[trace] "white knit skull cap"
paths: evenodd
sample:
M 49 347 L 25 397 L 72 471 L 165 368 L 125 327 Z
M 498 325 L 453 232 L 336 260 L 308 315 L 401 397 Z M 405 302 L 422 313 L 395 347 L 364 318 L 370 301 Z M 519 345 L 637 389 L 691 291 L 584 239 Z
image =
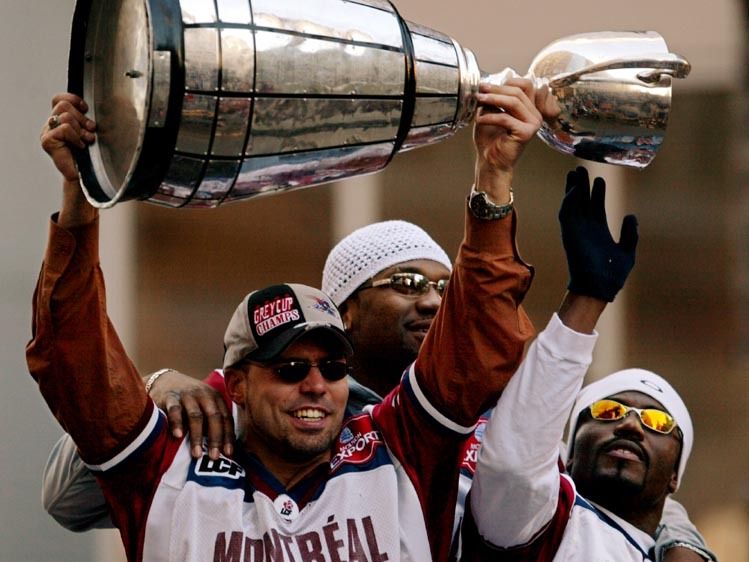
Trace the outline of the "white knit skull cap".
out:
M 664 379 L 655 373 L 642 369 L 632 368 L 613 373 L 582 388 L 578 395 L 570 416 L 569 427 L 567 439 L 567 457 L 572 453 L 573 444 L 578 425 L 579 414 L 597 400 L 607 398 L 626 391 L 636 391 L 651 397 L 659 402 L 674 418 L 683 435 L 681 452 L 678 469 L 678 482 L 680 483 L 692 448 L 694 435 L 692 422 L 686 406 L 676 390 Z
M 424 259 L 438 262 L 451 271 L 452 267 L 450 260 L 444 250 L 420 227 L 402 220 L 391 220 L 371 224 L 356 230 L 344 238 L 330 251 L 324 267 L 322 279 L 322 291 L 328 295 L 337 306 L 341 305 L 359 286 L 382 271 L 399 263 L 414 260 Z

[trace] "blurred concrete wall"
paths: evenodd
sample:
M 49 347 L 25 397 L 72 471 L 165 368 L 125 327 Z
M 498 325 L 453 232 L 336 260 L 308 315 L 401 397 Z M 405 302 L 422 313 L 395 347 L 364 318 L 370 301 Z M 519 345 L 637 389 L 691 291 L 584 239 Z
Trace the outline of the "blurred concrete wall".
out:
M 561 3 L 436 2 L 425 0 L 402 0 L 395 3 L 406 18 L 450 34 L 476 54 L 482 68 L 491 72 L 511 65 L 522 73 L 538 50 L 558 36 L 599 29 L 653 29 L 665 36 L 671 50 L 688 57 L 694 68 L 691 78 L 675 85 L 672 124 L 662 153 L 651 168 L 641 173 L 615 173 L 626 191 L 620 207 L 640 214 L 643 240 L 637 271 L 626 294 L 627 310 L 621 313 L 626 342 L 623 359 L 682 379 L 696 421 L 698 442 L 681 497 L 693 515 L 709 529 L 724 507 L 739 498 L 748 468 L 749 426 L 740 414 L 728 429 L 717 423 L 713 412 L 721 407 L 747 411 L 747 366 L 735 336 L 746 319 L 737 317 L 737 279 L 746 279 L 746 187 L 733 184 L 735 160 L 744 156 L 737 135 L 737 89 L 742 77 L 743 19 L 735 1 L 631 1 L 620 5 L 583 0 Z M 396 216 L 422 224 L 452 253 L 461 239 L 461 206 L 472 177 L 471 139 L 467 131 L 441 145 L 398 156 L 385 172 L 345 187 L 323 187 L 207 212 L 167 210 L 143 204 L 120 205 L 104 215 L 103 253 L 112 316 L 143 371 L 169 365 L 201 377 L 219 361 L 224 321 L 245 290 L 265 283 L 292 279 L 316 285 L 324 257 L 331 244 L 356 223 Z M 74 0 L 10 2 L 0 4 L 0 66 L 3 70 L 1 163 L 4 174 L 0 220 L 3 230 L 0 305 L 0 406 L 4 419 L 0 436 L 0 560 L 115 561 L 120 552 L 115 539 L 96 533 L 76 535 L 61 530 L 42 510 L 39 499 L 41 472 L 47 453 L 60 432 L 26 371 L 23 348 L 30 335 L 30 299 L 46 239 L 47 217 L 59 205 L 58 178 L 37 145 L 40 127 L 48 115 L 50 95 L 65 88 L 67 47 Z M 535 142 L 528 149 L 517 177 L 518 208 L 521 218 L 521 250 L 539 269 L 527 306 L 539 327 L 558 303 L 566 278 L 555 218 L 563 174 L 574 163 Z M 363 216 L 340 216 L 341 200 L 353 197 Z

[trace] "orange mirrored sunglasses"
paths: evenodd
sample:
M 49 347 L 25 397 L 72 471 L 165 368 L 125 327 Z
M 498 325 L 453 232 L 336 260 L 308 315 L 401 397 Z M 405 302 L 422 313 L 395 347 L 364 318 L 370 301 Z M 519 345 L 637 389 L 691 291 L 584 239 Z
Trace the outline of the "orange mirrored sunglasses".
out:
M 590 405 L 589 409 L 592 417 L 597 420 L 604 421 L 614 421 L 622 419 L 631 411 L 636 412 L 644 426 L 656 432 L 663 434 L 670 434 L 676 426 L 676 422 L 672 416 L 666 412 L 655 408 L 649 408 L 641 409 L 625 405 L 611 399 L 603 399 L 597 401 Z

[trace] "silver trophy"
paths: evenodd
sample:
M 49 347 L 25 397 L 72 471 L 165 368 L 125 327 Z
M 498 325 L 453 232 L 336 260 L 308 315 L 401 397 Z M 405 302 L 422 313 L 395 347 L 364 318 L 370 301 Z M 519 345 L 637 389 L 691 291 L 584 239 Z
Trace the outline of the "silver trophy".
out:
M 89 101 L 90 116 L 98 122 L 98 142 L 78 154 L 79 170 L 88 199 L 100 208 L 125 200 L 142 199 L 173 207 L 208 207 L 374 172 L 383 169 L 396 153 L 441 141 L 471 122 L 477 107 L 475 95 L 481 82 L 501 83 L 516 72 L 510 69 L 491 75 L 481 72 L 472 53 L 444 34 L 404 20 L 388 0 L 128 0 L 78 0 L 75 10 L 69 62 L 69 89 Z M 539 85 L 548 85 L 559 105 L 560 117 L 542 127 L 539 136 L 554 149 L 590 160 L 640 168 L 652 161 L 663 140 L 670 107 L 672 77 L 685 77 L 691 68 L 686 60 L 670 52 L 657 32 L 590 32 L 552 42 L 536 56 L 527 74 Z

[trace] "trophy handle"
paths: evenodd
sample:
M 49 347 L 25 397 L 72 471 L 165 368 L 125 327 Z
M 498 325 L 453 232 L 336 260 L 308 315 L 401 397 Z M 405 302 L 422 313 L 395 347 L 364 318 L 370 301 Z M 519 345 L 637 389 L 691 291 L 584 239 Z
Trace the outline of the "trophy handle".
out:
M 590 65 L 578 70 L 557 76 L 547 82 L 550 88 L 559 88 L 571 85 L 585 75 L 603 71 L 628 68 L 647 68 L 648 70 L 637 74 L 637 78 L 646 83 L 658 83 L 663 74 L 677 78 L 684 78 L 690 73 L 691 65 L 685 58 L 673 53 L 664 53 L 666 54 L 647 55 L 637 59 L 616 59 Z
M 658 83 L 664 74 L 676 78 L 684 78 L 688 76 L 691 70 L 691 64 L 684 58 L 674 53 L 658 54 L 648 54 L 636 59 L 615 59 L 589 65 L 575 71 L 557 75 L 550 79 L 536 77 L 529 73 L 525 77 L 534 80 L 536 87 L 547 85 L 552 89 L 570 86 L 586 75 L 609 70 L 632 68 L 647 68 L 648 70 L 637 74 L 637 79 L 649 84 Z M 497 85 L 504 85 L 507 79 L 521 76 L 513 68 L 506 68 L 500 72 L 492 74 L 481 73 L 481 83 Z

